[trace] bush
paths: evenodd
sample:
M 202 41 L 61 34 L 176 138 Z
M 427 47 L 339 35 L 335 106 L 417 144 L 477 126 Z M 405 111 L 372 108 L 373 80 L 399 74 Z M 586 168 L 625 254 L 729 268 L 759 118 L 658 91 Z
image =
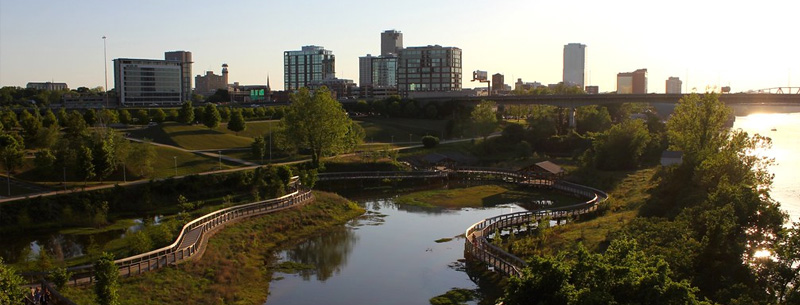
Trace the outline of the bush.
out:
M 439 143 L 439 139 L 440 138 L 428 135 L 422 138 L 422 144 L 423 144 L 425 148 L 432 148 L 438 145 Z

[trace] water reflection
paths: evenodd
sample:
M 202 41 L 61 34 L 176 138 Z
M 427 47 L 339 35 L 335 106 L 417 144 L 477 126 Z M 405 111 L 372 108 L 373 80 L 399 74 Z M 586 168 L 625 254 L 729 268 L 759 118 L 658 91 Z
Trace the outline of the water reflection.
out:
M 358 241 L 358 237 L 349 228 L 343 227 L 339 227 L 320 236 L 314 237 L 298 245 L 282 254 L 283 260 L 288 260 L 308 265 L 314 266 L 314 270 L 304 270 L 297 272 L 304 280 L 309 281 L 314 274 L 318 281 L 325 281 L 341 271 L 341 269 L 347 265 L 349 254 L 351 253 L 354 246 Z

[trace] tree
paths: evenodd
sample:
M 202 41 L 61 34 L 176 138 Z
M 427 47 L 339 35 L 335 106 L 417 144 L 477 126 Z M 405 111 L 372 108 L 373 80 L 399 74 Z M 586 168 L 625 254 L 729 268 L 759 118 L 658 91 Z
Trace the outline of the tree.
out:
M 117 162 L 115 159 L 116 155 L 114 149 L 115 144 L 114 139 L 110 133 L 103 135 L 95 132 L 92 142 L 92 163 L 93 163 L 96 175 L 100 180 L 102 182 L 104 178 L 109 176 L 116 168 Z
M 11 130 L 16 127 L 18 126 L 18 121 L 16 113 L 12 110 L 6 108 L 6 109 L 1 112 L 0 113 L 0 122 L 3 126 L 5 130 Z
M 221 121 L 221 116 L 218 111 L 216 105 L 212 103 L 208 103 L 205 107 L 203 114 L 203 124 L 207 127 L 211 129 L 218 127 Z
M 684 151 L 684 163 L 693 167 L 715 151 L 726 140 L 728 133 L 724 127 L 731 110 L 719 101 L 717 94 L 713 93 L 707 93 L 702 97 L 696 94 L 686 96 L 680 100 L 667 124 L 668 136 L 674 150 Z
M 104 252 L 101 256 L 99 260 L 94 263 L 95 281 L 94 291 L 97 303 L 101 305 L 118 305 L 119 303 L 117 289 L 118 291 L 118 282 L 119 272 L 118 268 L 114 263 L 114 258 L 113 254 Z
M 130 113 L 129 111 L 125 109 L 121 109 L 120 111 L 119 109 L 119 121 L 124 124 L 128 124 L 132 122 L 132 118 Z
M 25 304 L 25 297 L 26 293 L 25 288 L 23 288 L 24 281 L 22 277 L 16 273 L 12 267 L 4 264 L 2 257 L 0 257 L 0 304 Z
M 298 150 L 307 149 L 311 155 L 311 163 L 313 168 L 319 168 L 321 157 L 350 150 L 363 140 L 364 130 L 350 119 L 342 108 L 340 103 L 332 98 L 328 89 L 323 87 L 312 94 L 304 87 L 290 97 L 292 102 L 288 108 L 285 116 L 281 119 L 277 135 L 279 144 L 288 150 Z
M 56 158 L 49 149 L 41 149 L 35 153 L 35 157 L 34 162 L 36 168 L 40 173 L 49 174 L 53 169 L 54 163 L 55 165 Z
M 194 109 L 191 101 L 187 101 L 182 104 L 182 105 L 179 111 L 178 118 L 177 117 L 178 122 L 185 124 L 190 125 L 194 123 Z
M 227 128 L 232 131 L 234 131 L 238 136 L 238 132 L 246 130 L 246 123 L 244 119 L 241 111 L 234 110 L 231 115 L 231 118 L 227 125 Z
M 66 108 L 60 108 L 56 116 L 57 116 L 57 120 L 59 124 L 61 127 L 65 127 L 67 126 L 68 114 L 65 109 Z
M 52 109 L 48 108 L 47 108 L 42 120 L 42 123 L 44 127 L 49 127 L 58 123 L 58 121 L 54 113 L 53 113 Z
M 601 132 L 606 130 L 611 127 L 612 123 L 610 114 L 608 112 L 607 108 L 600 106 L 586 106 L 584 107 L 579 107 L 576 111 L 576 128 L 579 133 L 584 134 L 588 132 Z
M 204 117 L 204 107 L 195 107 L 194 110 L 194 122 L 199 122 L 203 121 Z
M 112 124 L 120 122 L 119 116 L 117 112 L 111 109 L 102 109 L 99 114 L 99 117 L 101 121 L 105 124 Z
M 230 108 L 231 107 L 221 107 L 217 109 L 220 115 L 221 121 L 222 122 L 227 122 L 230 120 L 232 112 Z
M 256 136 L 254 139 L 253 143 L 251 145 L 251 149 L 253 156 L 259 159 L 263 162 L 263 158 L 265 155 L 266 147 L 266 143 L 263 137 L 261 136 Z
M 285 187 L 289 187 L 288 186 L 291 180 L 292 175 L 292 171 L 290 167 L 286 165 L 282 165 L 277 167 L 276 172 L 277 170 L 277 175 Z
M 135 144 L 128 155 L 128 162 L 136 174 L 142 177 L 150 177 L 153 173 L 153 163 L 155 162 L 156 152 L 154 147 L 150 143 L 150 139 L 145 138 L 142 142 Z
M 85 182 L 95 177 L 96 176 L 95 167 L 93 160 L 93 153 L 91 148 L 87 147 L 82 147 L 78 150 L 77 159 L 76 174 Z
M 36 138 L 39 132 L 42 127 L 42 123 L 40 119 L 30 114 L 27 110 L 23 110 L 19 123 L 23 130 L 23 138 L 30 149 L 37 146 Z
M 22 139 L 17 136 L 13 136 L 7 133 L 2 133 L 0 136 L 0 162 L 2 162 L 3 168 L 8 172 L 12 172 L 17 167 L 22 165 L 24 153 L 24 143 Z
M 86 134 L 88 129 L 87 124 L 83 116 L 77 111 L 73 110 L 67 117 L 65 126 L 67 131 L 67 136 L 71 139 L 77 139 L 81 137 Z
M 438 137 L 427 135 L 421 138 L 422 143 L 425 148 L 432 148 L 438 145 L 439 144 L 439 140 Z
M 165 121 L 166 117 L 166 113 L 160 108 L 157 108 L 152 111 L 152 117 L 154 122 L 161 123 Z
M 134 118 L 137 123 L 141 125 L 146 125 L 150 122 L 150 117 L 147 110 L 143 109 L 138 109 L 134 114 Z
M 475 107 L 470 116 L 474 127 L 478 135 L 482 136 L 485 141 L 490 134 L 497 128 L 497 119 L 494 109 L 496 105 L 494 101 L 481 101 L 480 104 Z
M 89 127 L 94 126 L 97 122 L 97 115 L 94 109 L 88 109 L 84 112 L 83 116 L 84 120 Z
M 614 125 L 604 133 L 597 136 L 593 143 L 594 153 L 594 161 L 597 168 L 608 170 L 635 169 L 640 165 L 642 156 L 650 140 L 650 136 L 644 122 L 640 120 L 628 120 L 622 123 Z

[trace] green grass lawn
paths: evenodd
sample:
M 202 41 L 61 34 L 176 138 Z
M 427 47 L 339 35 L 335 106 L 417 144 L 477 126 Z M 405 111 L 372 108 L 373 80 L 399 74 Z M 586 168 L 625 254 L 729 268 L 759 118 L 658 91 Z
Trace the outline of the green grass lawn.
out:
M 133 137 L 140 138 L 148 138 L 153 140 L 154 142 L 181 147 L 190 150 L 208 150 L 249 147 L 253 140 L 249 137 L 245 136 L 238 136 L 228 130 L 224 124 L 214 129 L 209 129 L 202 125 L 188 125 L 172 122 L 165 122 L 159 125 L 129 132 Z
M 432 135 L 437 137 L 441 137 L 446 125 L 446 120 L 436 120 L 393 118 L 368 117 L 364 118 L 358 118 L 356 121 L 364 128 L 366 135 L 365 142 L 369 143 L 373 142 L 396 143 L 409 143 L 409 135 L 411 135 L 411 142 L 415 144 L 421 143 L 421 137 L 428 135 Z
M 223 132 L 228 134 L 237 136 L 242 137 L 254 138 L 257 136 L 264 136 L 266 139 L 271 127 L 273 132 L 277 131 L 277 127 L 279 122 L 278 120 L 273 120 L 271 121 L 266 121 L 246 122 L 246 130 L 239 132 L 238 134 L 232 131 L 227 129 L 226 125 L 222 125 L 215 130 Z
M 488 207 L 506 203 L 519 202 L 523 203 L 538 200 L 552 200 L 555 206 L 576 203 L 579 199 L 558 194 L 554 192 L 544 191 L 539 191 L 534 189 L 518 187 L 511 185 L 491 184 L 493 185 L 484 185 L 462 188 L 458 188 L 442 190 L 432 190 L 413 193 L 399 196 L 396 200 L 397 203 L 426 207 L 432 207 L 436 206 L 450 208 L 477 207 Z
M 210 171 L 218 169 L 219 163 L 218 158 L 209 157 L 182 151 L 165 147 L 155 146 L 156 152 L 156 159 L 153 165 L 155 178 L 163 178 L 170 177 L 175 175 L 175 162 L 177 159 L 177 174 L 180 176 L 193 174 Z M 242 166 L 241 164 L 228 162 L 222 159 L 222 169 L 234 168 Z

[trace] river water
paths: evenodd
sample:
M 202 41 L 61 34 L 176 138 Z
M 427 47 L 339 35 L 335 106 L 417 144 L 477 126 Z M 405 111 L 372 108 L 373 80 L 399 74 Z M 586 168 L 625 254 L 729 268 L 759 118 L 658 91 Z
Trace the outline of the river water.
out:
M 774 174 L 773 186 L 771 192 L 772 198 L 781 203 L 782 209 L 790 215 L 790 222 L 800 222 L 800 107 L 790 109 L 763 107 L 754 110 L 741 107 L 734 107 L 737 116 L 733 127 L 741 129 L 751 134 L 758 134 L 772 138 L 772 147 L 762 153 L 775 159 L 776 164 L 770 167 L 769 171 Z
M 442 209 L 424 209 L 395 204 L 391 198 L 365 200 L 360 203 L 368 210 L 366 216 L 353 221 L 340 230 L 313 238 L 279 254 L 282 261 L 291 261 L 316 266 L 315 270 L 293 274 L 277 273 L 270 287 L 270 294 L 266 304 L 429 304 L 429 298 L 443 294 L 453 288 L 474 289 L 478 288 L 464 270 L 464 240 L 461 236 L 469 226 L 485 218 L 525 210 L 516 205 L 503 205 L 491 208 L 450 210 Z M 453 238 L 447 241 L 436 240 Z

